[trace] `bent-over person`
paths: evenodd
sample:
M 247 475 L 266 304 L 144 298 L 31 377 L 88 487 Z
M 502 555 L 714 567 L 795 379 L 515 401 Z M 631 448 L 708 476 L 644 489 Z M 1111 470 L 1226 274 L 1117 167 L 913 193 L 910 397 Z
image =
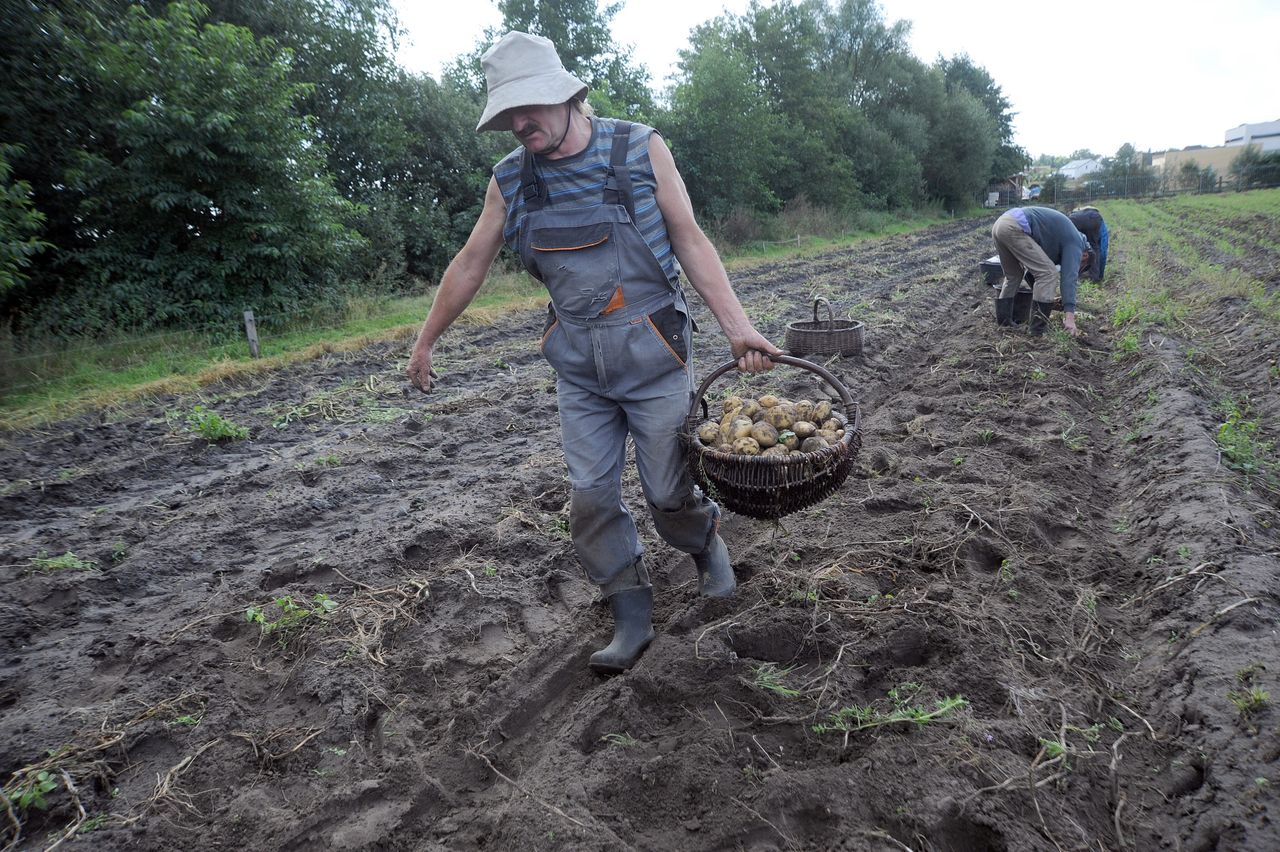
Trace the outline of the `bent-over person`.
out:
M 1080 333 L 1075 321 L 1076 296 L 1079 273 L 1089 264 L 1088 241 L 1065 214 L 1048 207 L 1031 206 L 1014 208 L 1001 215 L 993 225 L 992 231 L 1005 280 L 996 301 L 996 322 L 1002 326 L 1013 325 L 1013 309 L 1017 289 L 1028 272 L 1034 277 L 1031 314 L 1029 330 L 1032 335 L 1043 335 L 1047 329 L 1056 295 L 1061 292 L 1064 328 L 1074 337 Z

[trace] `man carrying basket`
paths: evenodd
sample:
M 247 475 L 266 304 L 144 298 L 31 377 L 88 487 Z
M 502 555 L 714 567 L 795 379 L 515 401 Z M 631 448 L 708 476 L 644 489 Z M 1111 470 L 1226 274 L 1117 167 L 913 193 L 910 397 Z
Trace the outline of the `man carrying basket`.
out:
M 552 299 L 540 350 L 555 370 L 564 449 L 571 485 L 570 532 L 588 578 L 600 587 L 614 618 L 613 642 L 591 656 L 590 666 L 603 674 L 630 669 L 652 639 L 653 594 L 633 518 L 622 501 L 621 482 L 628 433 L 633 438 L 641 483 L 657 533 L 670 545 L 693 556 L 703 596 L 729 597 L 737 587 L 727 550 L 718 533 L 720 508 L 692 485 L 676 437 L 692 399 L 691 319 L 678 279 L 681 266 L 727 336 L 739 369 L 749 373 L 773 368 L 768 355 L 782 354 L 748 321 L 715 250 L 695 220 L 682 179 L 665 144 L 653 128 L 594 116 L 585 99 L 588 87 L 565 70 L 550 40 L 510 31 L 482 56 L 489 96 L 477 130 L 510 130 L 521 145 L 495 165 L 481 214 L 465 246 L 448 266 L 406 368 L 411 383 L 425 391 L 430 388 L 433 344 L 473 299 L 504 242 L 518 254 L 528 272 L 546 285 Z

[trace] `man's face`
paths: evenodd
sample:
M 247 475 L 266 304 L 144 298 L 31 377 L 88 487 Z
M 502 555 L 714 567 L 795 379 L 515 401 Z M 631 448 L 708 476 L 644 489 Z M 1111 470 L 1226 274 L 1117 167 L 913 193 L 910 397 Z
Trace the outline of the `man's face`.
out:
M 563 104 L 553 105 L 517 107 L 509 111 L 512 132 L 520 143 L 532 152 L 540 154 L 553 150 L 563 137 L 566 130 L 566 124 L 569 119 L 568 112 Z

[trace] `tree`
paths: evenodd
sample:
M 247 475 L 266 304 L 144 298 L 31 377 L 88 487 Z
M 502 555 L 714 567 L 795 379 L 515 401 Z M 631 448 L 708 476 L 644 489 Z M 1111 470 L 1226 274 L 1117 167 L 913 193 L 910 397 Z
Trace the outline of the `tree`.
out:
M 1230 164 L 1229 173 L 1236 182 L 1237 188 L 1244 189 L 1256 187 L 1266 187 L 1280 185 L 1280 151 L 1263 154 L 1259 148 L 1253 145 L 1246 145 Z
M 997 144 L 994 121 L 980 101 L 966 91 L 956 91 L 948 94 L 940 119 L 933 129 L 930 148 L 924 160 L 924 175 L 931 192 L 953 210 L 971 205 L 988 181 L 992 157 Z
M 828 38 L 824 65 L 852 106 L 873 106 L 888 93 L 882 84 L 896 56 L 909 55 L 907 40 L 910 33 L 910 23 L 902 20 L 888 25 L 876 0 L 841 0 L 825 14 L 824 28 Z
M 1112 160 L 1113 164 L 1118 168 L 1127 170 L 1131 170 L 1141 165 L 1141 159 L 1133 145 L 1129 143 L 1125 143 L 1120 146 Z
M 1026 151 L 1013 143 L 1013 118 L 1015 114 L 1011 110 L 1011 105 L 999 86 L 985 69 L 974 64 L 967 54 L 961 54 L 949 60 L 939 58 L 937 65 L 942 72 L 948 93 L 959 90 L 967 92 L 979 101 L 995 123 L 998 144 L 993 154 L 989 177 L 994 181 L 1007 178 L 1020 172 L 1029 165 L 1030 159 Z
M 711 216 L 724 216 L 740 206 L 757 211 L 777 211 L 781 201 L 768 185 L 779 154 L 776 142 L 779 123 L 767 106 L 767 99 L 754 76 L 748 58 L 714 31 L 705 28 L 695 34 L 692 48 L 681 53 L 681 79 L 671 93 L 671 111 L 666 120 L 671 144 L 695 208 Z M 741 145 L 743 128 L 750 128 L 751 144 Z
M 132 7 L 122 22 L 119 41 L 100 38 L 88 48 L 94 82 L 106 100 L 109 117 L 102 128 L 102 145 L 82 153 L 67 182 L 79 193 L 78 215 L 87 243 L 69 256 L 85 286 L 61 299 L 53 316 L 60 328 L 81 331 L 230 318 L 249 306 L 270 312 L 293 307 L 324 295 L 337 296 L 354 272 L 347 264 L 361 238 L 342 224 L 355 210 L 337 194 L 325 169 L 323 148 L 292 107 L 306 89 L 289 81 L 290 56 L 245 29 L 227 24 L 201 26 L 203 6 L 181 2 L 171 4 L 163 17 L 153 18 L 140 7 Z

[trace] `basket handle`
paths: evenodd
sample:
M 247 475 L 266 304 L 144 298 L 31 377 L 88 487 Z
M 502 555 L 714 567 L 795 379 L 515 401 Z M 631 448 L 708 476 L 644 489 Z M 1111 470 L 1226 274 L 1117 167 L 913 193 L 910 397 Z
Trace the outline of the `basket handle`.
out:
M 830 304 L 824 297 L 817 297 L 814 302 L 813 309 L 813 316 L 815 325 L 819 322 L 818 309 L 820 304 L 826 307 L 828 316 L 827 323 L 827 331 L 834 331 L 834 315 Z
M 818 374 L 822 378 L 837 392 L 846 408 L 854 402 L 846 386 L 832 373 L 820 365 L 804 359 L 785 355 L 769 355 L 770 360 L 774 362 L 802 368 Z M 689 410 L 689 418 L 696 416 L 700 402 L 705 406 L 704 395 L 714 381 L 726 373 L 737 368 L 737 362 L 732 360 L 717 368 L 701 383 L 695 394 Z

